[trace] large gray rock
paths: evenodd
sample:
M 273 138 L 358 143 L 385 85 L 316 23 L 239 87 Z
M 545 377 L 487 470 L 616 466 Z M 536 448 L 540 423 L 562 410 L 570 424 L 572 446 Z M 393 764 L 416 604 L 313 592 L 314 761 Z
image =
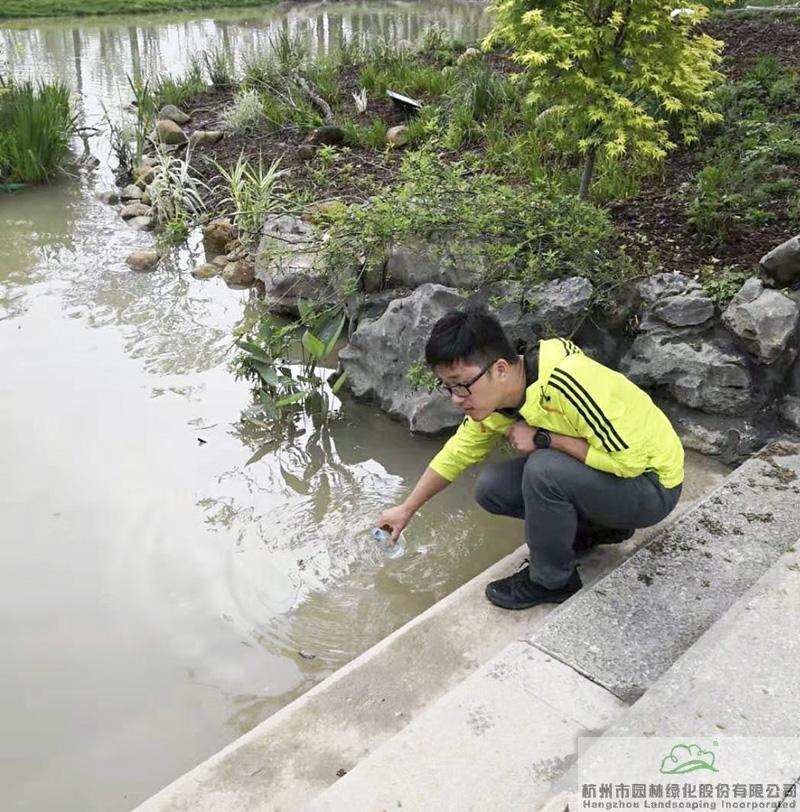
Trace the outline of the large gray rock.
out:
M 529 311 L 524 318 L 525 327 L 544 337 L 571 335 L 584 319 L 592 300 L 593 287 L 590 281 L 581 277 L 569 277 L 561 279 L 552 280 L 529 291 L 526 296 L 526 303 Z
M 255 275 L 264 285 L 264 297 L 270 310 L 275 313 L 294 316 L 298 314 L 298 303 L 300 299 L 316 301 L 327 300 L 330 295 L 322 269 L 321 244 L 322 238 L 315 227 L 299 218 L 288 215 L 268 216 L 262 227 L 262 237 L 256 253 Z
M 702 286 L 695 280 L 676 272 L 655 274 L 648 277 L 638 283 L 637 288 L 640 297 L 646 307 L 651 307 L 663 298 L 695 292 L 702 291 Z
M 459 423 L 464 416 L 448 399 L 437 393 L 411 392 L 406 381 L 408 369 L 424 361 L 424 348 L 434 323 L 447 312 L 464 304 L 464 300 L 455 289 L 428 283 L 416 289 L 407 297 L 393 301 L 382 316 L 373 321 L 363 322 L 351 337 L 350 342 L 340 353 L 340 360 L 347 375 L 348 384 L 355 397 L 373 399 L 391 416 L 404 422 L 415 432 L 434 434 Z
M 773 289 L 765 289 L 763 283 L 755 277 L 746 281 L 729 305 L 723 316 L 724 324 L 739 338 L 750 353 L 763 363 L 770 364 L 776 361 L 787 349 L 795 336 L 800 315 L 800 306 L 792 299 Z M 796 348 L 791 348 L 791 353 L 796 353 Z
M 639 334 L 620 362 L 621 371 L 643 388 L 667 391 L 676 401 L 690 407 L 717 414 L 746 414 L 759 406 L 758 399 L 746 356 L 735 348 L 730 339 L 718 334 L 693 340 L 650 332 Z
M 697 334 L 713 326 L 715 311 L 715 305 L 703 288 L 697 281 L 676 272 L 653 275 L 637 284 L 637 289 L 643 309 L 639 325 L 639 331 L 671 334 L 677 330 L 687 333 Z
M 779 408 L 779 413 L 781 417 L 791 428 L 795 432 L 800 432 L 800 398 L 788 395 L 781 400 Z
M 186 143 L 188 139 L 186 135 L 179 125 L 168 119 L 161 119 L 156 122 L 155 129 L 150 137 L 152 141 L 170 145 L 180 145 Z
M 713 319 L 715 311 L 715 305 L 706 292 L 693 290 L 682 294 L 666 296 L 655 303 L 650 311 L 653 316 L 670 326 L 679 328 L 709 325 Z
M 181 126 L 189 122 L 191 117 L 176 106 L 171 104 L 167 104 L 161 108 L 158 114 L 158 119 L 163 120 L 169 120 Z
M 402 245 L 395 246 L 389 251 L 385 266 L 385 286 L 390 287 L 402 287 L 415 288 L 427 283 L 433 283 L 455 288 L 470 289 L 477 287 L 484 280 L 487 269 L 486 257 L 481 245 L 458 242 L 457 252 L 443 240 L 440 245 L 437 241 L 410 240 Z
M 497 317 L 508 336 L 515 343 L 523 342 L 527 345 L 534 343 L 538 339 L 538 335 L 532 327 L 523 323 L 522 319 L 523 313 L 522 305 L 525 294 L 523 283 L 515 281 L 499 281 L 483 286 L 466 300 L 468 305 L 485 307 Z
M 767 254 L 759 261 L 764 272 L 777 283 L 782 286 L 793 285 L 800 281 L 800 236 L 795 236 L 778 246 Z

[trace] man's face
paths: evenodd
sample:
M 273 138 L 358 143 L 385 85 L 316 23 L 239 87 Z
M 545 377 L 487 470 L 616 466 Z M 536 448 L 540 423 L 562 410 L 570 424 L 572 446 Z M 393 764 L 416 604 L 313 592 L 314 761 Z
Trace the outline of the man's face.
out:
M 500 393 L 497 379 L 495 375 L 495 366 L 499 364 L 508 364 L 504 361 L 494 361 L 486 366 L 482 366 L 461 361 L 456 361 L 450 364 L 435 366 L 434 372 L 443 384 L 456 390 L 449 397 L 466 415 L 477 421 L 483 420 L 496 410 L 500 401 Z

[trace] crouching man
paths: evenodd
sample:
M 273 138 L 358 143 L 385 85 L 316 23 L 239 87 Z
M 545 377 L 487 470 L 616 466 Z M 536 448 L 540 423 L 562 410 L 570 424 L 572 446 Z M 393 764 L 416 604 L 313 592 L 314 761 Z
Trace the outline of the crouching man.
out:
M 639 387 L 620 374 L 587 357 L 572 341 L 559 338 L 539 341 L 538 358 L 518 356 L 497 320 L 485 311 L 450 312 L 435 324 L 426 347 L 426 360 L 440 380 L 439 389 L 465 413 L 465 420 L 432 461 L 404 502 L 383 512 L 376 524 L 390 529 L 393 543 L 422 504 L 441 491 L 469 466 L 481 461 L 500 438 L 505 437 L 521 456 L 485 467 L 478 477 L 476 500 L 488 512 L 524 519 L 530 564 L 510 576 L 487 584 L 486 595 L 493 604 L 508 609 L 525 609 L 541 603 L 561 603 L 583 586 L 576 568 L 574 543 L 586 526 L 616 529 L 619 537 L 627 537 L 633 529 L 650 526 L 665 518 L 676 506 L 682 489 L 684 453 L 679 439 L 666 416 Z

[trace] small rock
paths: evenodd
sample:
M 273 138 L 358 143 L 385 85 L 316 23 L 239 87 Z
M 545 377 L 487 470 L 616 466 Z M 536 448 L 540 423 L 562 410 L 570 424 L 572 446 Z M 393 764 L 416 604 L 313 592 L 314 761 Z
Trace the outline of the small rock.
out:
M 131 201 L 129 200 L 141 201 L 143 196 L 142 190 L 134 184 L 130 184 L 120 191 L 120 198 L 124 201 Z
M 765 273 L 779 285 L 783 286 L 792 285 L 800 281 L 800 236 L 795 236 L 778 246 L 767 254 L 760 260 L 760 264 Z
M 300 161 L 307 162 L 313 160 L 316 155 L 316 148 L 310 144 L 301 144 L 296 151 L 296 156 Z
M 211 260 L 211 264 L 212 264 L 218 267 L 220 272 L 231 260 L 224 254 L 220 254 Z
M 168 104 L 162 108 L 158 114 L 158 120 L 169 120 L 181 126 L 189 122 L 190 116 L 181 110 L 176 105 Z
M 161 253 L 156 249 L 146 249 L 135 251 L 126 258 L 126 263 L 133 271 L 148 271 L 153 269 L 161 257 Z
M 145 157 L 140 165 L 139 165 L 132 170 L 132 175 L 135 182 L 143 178 L 151 176 L 154 172 L 156 166 L 151 158 Z
M 142 196 L 140 202 L 148 206 L 152 206 L 152 200 L 149 192 L 146 190 L 142 192 Z
M 199 279 L 209 279 L 218 276 L 222 271 L 222 267 L 214 262 L 210 263 L 206 263 L 200 266 L 194 268 L 191 272 L 192 276 Z
M 408 127 L 405 125 L 397 125 L 389 129 L 386 134 L 386 142 L 397 147 L 405 145 L 408 141 Z
M 168 119 L 162 119 L 156 122 L 156 127 L 150 137 L 151 140 L 170 145 L 178 145 L 186 143 L 188 140 L 186 135 L 179 125 Z
M 249 260 L 245 259 L 241 259 L 234 262 L 228 263 L 222 271 L 223 280 L 230 286 L 239 287 L 249 287 L 255 281 L 255 265 Z
M 325 145 L 338 146 L 344 144 L 347 138 L 345 131 L 341 128 L 333 125 L 325 125 L 312 132 L 306 139 L 306 144 L 319 145 Z
M 236 228 L 229 220 L 223 219 L 214 219 L 207 224 L 203 229 L 203 236 L 206 254 L 218 255 L 226 252 L 227 244 L 238 237 L 238 232 Z
M 335 199 L 329 200 L 317 201 L 309 205 L 303 218 L 306 222 L 317 223 L 323 221 L 331 216 L 341 212 L 345 209 L 345 205 L 342 201 Z
M 224 134 L 222 131 L 208 131 L 200 130 L 192 133 L 189 137 L 189 144 L 193 147 L 208 145 L 217 143 L 223 138 Z
M 98 194 L 98 200 L 103 203 L 109 205 L 116 205 L 120 200 L 119 196 L 116 192 L 112 191 L 106 191 Z
M 138 216 L 127 220 L 127 224 L 134 229 L 139 231 L 152 229 L 153 223 L 150 217 L 142 216 Z
M 143 190 L 153 181 L 156 176 L 157 169 L 154 167 L 148 167 L 145 171 L 136 178 L 135 183 L 136 186 Z
M 481 58 L 481 52 L 477 49 L 473 47 L 469 47 L 458 57 L 457 61 L 458 65 L 462 65 L 466 62 Z
M 127 220 L 138 217 L 149 217 L 151 213 L 151 208 L 140 202 L 133 202 L 123 207 L 120 213 L 122 218 Z

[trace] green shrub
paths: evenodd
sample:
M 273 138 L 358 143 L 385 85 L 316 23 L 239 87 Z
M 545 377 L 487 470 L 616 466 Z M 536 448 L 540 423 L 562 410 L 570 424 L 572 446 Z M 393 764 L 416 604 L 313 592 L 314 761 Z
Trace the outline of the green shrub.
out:
M 236 134 L 245 135 L 257 133 L 267 123 L 261 97 L 257 90 L 242 90 L 234 97 L 232 105 L 223 112 L 223 119 L 226 127 Z
M 76 129 L 76 119 L 71 110 L 69 90 L 60 82 L 33 84 L 29 82 L 17 85 L 13 84 L 0 86 L 0 182 L 45 182 L 68 159 L 70 140 Z
M 152 89 L 156 107 L 160 108 L 167 104 L 172 104 L 178 107 L 182 108 L 197 95 L 205 90 L 206 86 L 202 73 L 202 69 L 198 61 L 194 60 L 188 72 L 183 77 L 174 77 L 170 74 L 165 74 L 158 77 L 154 83 Z
M 235 80 L 234 72 L 233 59 L 229 52 L 221 48 L 214 48 L 204 52 L 202 56 L 203 62 L 208 73 L 211 82 L 214 87 L 220 89 L 226 89 L 232 86 Z

